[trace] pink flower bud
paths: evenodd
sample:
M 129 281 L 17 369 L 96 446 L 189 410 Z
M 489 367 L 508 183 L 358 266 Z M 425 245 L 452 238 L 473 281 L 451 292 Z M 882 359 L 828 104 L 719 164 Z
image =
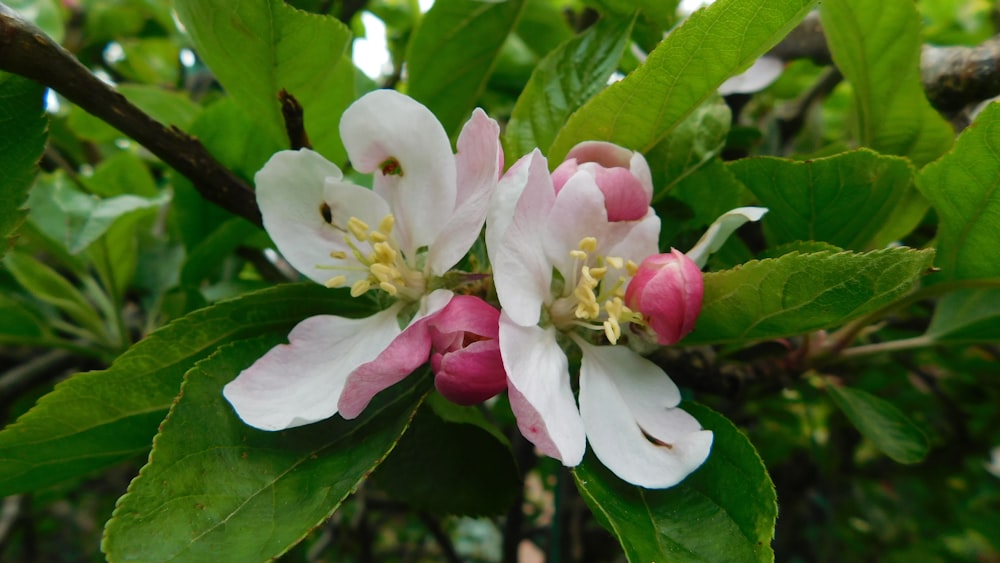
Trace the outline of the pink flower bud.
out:
M 611 143 L 595 141 L 586 141 L 575 146 L 567 155 L 566 159 L 552 174 L 553 183 L 557 194 L 576 174 L 585 174 L 591 176 L 604 195 L 609 221 L 629 221 L 641 219 L 647 214 L 653 193 L 651 174 L 647 163 L 642 155 Z
M 640 264 L 637 272 L 628 285 L 625 296 L 626 306 L 643 315 L 645 322 L 656 334 L 658 344 L 669 345 L 676 343 L 693 330 L 697 318 L 700 313 L 704 291 L 702 273 L 696 264 L 684 254 L 672 248 L 670 253 L 654 255 L 647 258 Z
M 430 361 L 435 374 L 435 386 L 444 397 L 457 404 L 470 405 L 483 401 L 498 394 L 507 388 L 506 374 L 501 358 L 498 339 L 499 325 L 499 311 L 479 298 L 465 295 L 457 295 L 429 324 L 432 346 Z

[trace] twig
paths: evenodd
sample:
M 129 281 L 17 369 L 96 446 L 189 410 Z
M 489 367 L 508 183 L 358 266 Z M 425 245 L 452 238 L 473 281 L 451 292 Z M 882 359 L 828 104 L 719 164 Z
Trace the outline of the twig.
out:
M 281 104 L 281 110 L 291 149 L 296 150 L 303 148 L 312 148 L 304 124 L 304 112 L 303 108 L 296 98 L 282 88 L 278 94 L 278 98 Z
M 19 17 L 15 12 L 0 3 L 0 69 L 23 76 L 53 89 L 88 112 L 112 125 L 141 144 L 166 163 L 188 178 L 205 199 L 260 226 L 261 218 L 252 188 L 217 161 L 197 139 L 172 126 L 168 127 L 156 121 L 133 105 L 122 95 L 96 77 L 71 54 L 33 25 Z
M 921 82 L 931 104 L 940 111 L 950 114 L 956 113 L 968 105 L 1000 95 L 1000 36 L 996 36 L 979 45 L 972 47 L 959 46 L 949 47 L 923 46 L 921 57 Z M 832 60 L 818 13 L 810 14 L 768 53 L 783 60 L 809 59 L 820 65 L 830 64 Z
M 441 549 L 444 560 L 450 563 L 462 563 L 462 560 L 455 550 L 450 538 L 445 532 L 438 521 L 429 514 L 422 511 L 418 513 L 419 518 L 435 539 Z

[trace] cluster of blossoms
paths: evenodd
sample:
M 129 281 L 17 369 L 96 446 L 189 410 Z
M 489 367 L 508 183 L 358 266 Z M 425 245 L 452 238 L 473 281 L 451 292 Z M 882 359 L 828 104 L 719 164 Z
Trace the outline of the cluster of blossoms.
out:
M 305 319 L 289 333 L 289 343 L 273 348 L 226 386 L 223 393 L 246 424 L 269 431 L 309 424 L 338 414 L 347 419 L 356 418 L 376 395 L 430 361 L 437 391 L 456 404 L 476 404 L 506 390 L 521 433 L 543 453 L 573 467 L 581 463 L 588 441 L 595 455 L 623 480 L 652 489 L 673 486 L 706 460 L 713 436 L 679 405 L 679 389 L 660 368 L 633 350 L 645 343 L 674 344 L 690 332 L 700 311 L 703 291 L 701 269 L 708 257 L 739 225 L 763 216 L 761 208 L 738 208 L 721 217 L 690 252 L 658 252 L 659 219 L 651 207 L 652 176 L 642 155 L 608 143 L 585 142 L 574 148 L 552 174 L 539 150 L 522 157 L 505 174 L 498 124 L 477 109 L 459 134 L 456 155 L 442 126 L 427 108 L 398 92 L 380 89 L 359 99 L 344 113 L 339 130 L 354 169 L 374 175 L 372 190 L 348 181 L 340 169 L 309 149 L 276 153 L 254 179 L 265 228 L 289 263 L 309 278 L 330 287 L 350 287 L 351 296 L 373 295 L 388 307 L 360 320 L 325 314 Z M 478 239 L 485 223 L 487 248 L 499 308 L 464 290 L 483 274 L 452 272 Z M 576 397 L 568 359 L 577 355 L 581 358 Z

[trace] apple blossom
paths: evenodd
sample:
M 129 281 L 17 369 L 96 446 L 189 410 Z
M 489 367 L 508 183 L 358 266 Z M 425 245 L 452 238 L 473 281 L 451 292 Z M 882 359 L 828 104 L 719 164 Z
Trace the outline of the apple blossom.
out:
M 468 402 L 498 388 L 485 377 L 469 381 L 470 389 L 463 389 L 468 364 L 488 364 L 490 339 L 489 316 L 470 321 L 470 311 L 482 313 L 484 304 L 471 297 L 456 301 L 442 278 L 465 254 L 479 236 L 502 166 L 498 124 L 477 108 L 461 132 L 454 155 L 446 131 L 428 109 L 411 98 L 391 90 L 378 90 L 365 95 L 344 111 L 340 125 L 341 136 L 355 170 L 373 174 L 373 190 L 348 182 L 339 168 L 311 150 L 283 151 L 274 155 L 256 175 L 257 197 L 266 230 L 289 263 L 308 278 L 331 287 L 348 286 L 353 297 L 374 293 L 388 308 L 361 320 L 323 314 L 305 319 L 289 333 L 289 344 L 274 347 L 224 388 L 224 395 L 245 422 L 260 429 L 277 430 L 311 423 L 339 413 L 346 418 L 357 417 L 375 394 L 405 377 L 434 353 L 441 370 L 441 385 L 452 396 Z
M 508 394 L 521 431 L 541 452 L 574 467 L 581 462 L 588 441 L 598 459 L 621 478 L 640 487 L 659 488 L 671 487 L 703 463 L 709 453 L 713 437 L 690 414 L 676 407 L 680 401 L 679 389 L 660 368 L 623 344 L 628 338 L 627 325 L 646 326 L 642 315 L 625 304 L 626 288 L 644 259 L 658 254 L 659 219 L 650 206 L 652 186 L 643 156 L 607 143 L 583 143 L 570 152 L 569 159 L 550 176 L 545 158 L 537 150 L 518 161 L 500 181 L 487 221 L 487 245 L 501 308 L 499 346 L 508 379 Z M 576 346 L 582 355 L 579 374 L 579 408 L 572 389 L 565 344 Z M 729 223 L 696 247 L 706 258 L 710 247 L 721 243 L 715 235 L 729 235 Z

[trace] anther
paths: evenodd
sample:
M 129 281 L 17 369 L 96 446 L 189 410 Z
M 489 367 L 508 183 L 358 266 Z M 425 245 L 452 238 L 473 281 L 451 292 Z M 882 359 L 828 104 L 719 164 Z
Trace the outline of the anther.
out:
M 390 235 L 394 227 L 395 219 L 393 214 L 387 214 L 380 222 L 378 230 L 385 235 Z
M 348 228 L 353 236 L 359 241 L 363 241 L 367 239 L 369 228 L 368 224 L 356 217 L 351 217 L 348 222 Z
M 342 251 L 331 251 L 329 255 L 330 255 L 330 257 L 335 259 L 342 260 L 347 258 L 347 256 L 346 252 Z
M 597 247 L 597 239 L 594 237 L 584 237 L 579 243 L 579 249 L 583 251 L 588 253 L 592 253 L 596 251 Z
M 336 288 L 342 286 L 346 281 L 346 276 L 342 275 L 338 275 L 330 278 L 325 283 L 326 288 Z
M 379 284 L 379 287 L 391 296 L 395 297 L 398 293 L 398 288 L 394 285 L 388 281 L 384 281 Z
M 364 294 L 371 288 L 371 284 L 366 280 L 359 280 L 352 285 L 350 293 L 352 297 L 358 297 Z

